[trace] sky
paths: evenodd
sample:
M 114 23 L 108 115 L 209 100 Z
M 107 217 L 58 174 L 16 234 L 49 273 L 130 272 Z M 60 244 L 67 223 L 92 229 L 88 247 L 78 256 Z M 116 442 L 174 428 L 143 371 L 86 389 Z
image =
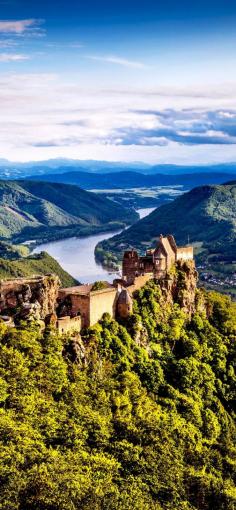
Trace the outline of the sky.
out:
M 128 0 L 64 1 L 0 0 L 0 157 L 15 161 L 38 161 L 52 158 L 91 159 L 114 161 L 141 161 L 153 163 L 200 164 L 236 161 L 236 1 L 182 0 Z

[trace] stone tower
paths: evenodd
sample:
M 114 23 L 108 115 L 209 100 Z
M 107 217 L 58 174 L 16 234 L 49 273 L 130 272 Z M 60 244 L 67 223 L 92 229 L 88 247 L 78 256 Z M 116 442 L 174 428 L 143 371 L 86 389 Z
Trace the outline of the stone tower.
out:
M 130 280 L 134 279 L 139 273 L 139 258 L 138 254 L 136 250 L 132 249 L 132 250 L 125 251 L 123 259 L 122 270 L 123 277 L 125 277 Z
M 132 313 L 133 307 L 133 302 L 131 297 L 127 289 L 123 289 L 120 294 L 117 301 L 117 316 L 120 318 L 126 318 Z

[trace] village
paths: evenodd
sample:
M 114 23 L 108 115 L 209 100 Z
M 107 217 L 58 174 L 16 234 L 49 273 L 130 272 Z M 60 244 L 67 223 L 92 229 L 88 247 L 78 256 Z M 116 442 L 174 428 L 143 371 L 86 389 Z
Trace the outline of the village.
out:
M 170 268 L 179 261 L 193 261 L 193 246 L 177 247 L 174 237 L 170 235 L 164 236 L 160 235 L 159 239 L 155 248 L 147 250 L 145 255 L 141 256 L 133 249 L 124 252 L 122 268 L 122 277 L 114 280 L 112 284 L 105 282 L 97 282 L 65 288 L 61 288 L 59 279 L 56 275 L 36 276 L 29 278 L 21 278 L 1 280 L 0 285 L 0 318 L 7 324 L 13 326 L 23 320 L 37 320 L 44 327 L 50 324 L 56 327 L 60 335 L 72 332 L 79 332 L 83 329 L 94 325 L 101 319 L 104 313 L 108 313 L 114 318 L 126 319 L 132 312 L 133 302 L 133 294 L 142 287 L 151 279 L 164 281 Z

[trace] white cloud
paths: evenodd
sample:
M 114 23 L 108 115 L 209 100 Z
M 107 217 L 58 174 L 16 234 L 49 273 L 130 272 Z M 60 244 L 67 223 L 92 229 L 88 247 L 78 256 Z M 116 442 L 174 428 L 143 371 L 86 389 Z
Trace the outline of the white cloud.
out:
M 115 160 L 140 160 L 156 162 L 203 163 L 207 162 L 236 160 L 236 145 L 220 145 L 215 138 L 211 146 L 202 139 L 205 143 L 198 143 L 197 137 L 205 134 L 218 136 L 219 132 L 228 136 L 236 136 L 233 131 L 236 124 L 236 86 L 235 95 L 225 98 L 225 105 L 219 85 L 219 97 L 208 98 L 204 94 L 195 96 L 194 89 L 192 96 L 178 96 L 174 86 L 169 95 L 161 95 L 161 88 L 148 95 L 148 88 L 124 90 L 110 90 L 100 89 L 96 83 L 86 88 L 80 84 L 80 76 L 75 76 L 70 80 L 50 73 L 39 74 L 7 73 L 0 75 L 0 109 L 1 113 L 0 134 L 0 156 L 15 160 L 38 160 L 53 157 L 89 158 Z M 187 136 L 193 132 L 196 136 L 196 145 L 183 143 L 183 135 Z M 178 132 L 181 142 L 174 140 L 174 132 Z
M 19 36 L 28 33 L 41 33 L 41 29 L 40 26 L 42 22 L 42 20 L 34 19 L 26 19 L 24 20 L 18 20 L 14 21 L 8 20 L 0 20 L 0 34 L 4 34 L 2 35 L 9 34 Z
M 18 41 L 10 39 L 2 39 L 4 40 L 0 40 L 0 48 L 9 49 L 10 47 L 10 49 L 15 47 L 18 46 Z
M 142 62 L 129 60 L 128 59 L 117 56 L 103 56 L 88 55 L 86 58 L 97 61 L 105 62 L 113 64 L 121 65 L 122 66 L 131 68 L 142 69 L 146 67 Z
M 30 57 L 26 55 L 22 54 L 4 53 L 0 53 L 0 63 L 20 62 L 22 61 L 29 60 Z

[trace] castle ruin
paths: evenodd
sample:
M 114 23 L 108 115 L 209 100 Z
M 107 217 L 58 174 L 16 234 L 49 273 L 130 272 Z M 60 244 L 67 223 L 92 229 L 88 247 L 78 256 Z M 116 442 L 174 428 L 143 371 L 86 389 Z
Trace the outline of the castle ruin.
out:
M 132 282 L 135 277 L 148 273 L 152 273 L 155 278 L 159 279 L 164 277 L 171 267 L 179 260 L 193 260 L 193 247 L 191 246 L 177 247 L 174 237 L 171 235 L 164 237 L 160 235 L 157 245 L 155 248 L 147 250 L 145 256 L 139 256 L 137 251 L 133 249 L 126 251 L 123 258 L 122 271 L 123 278 L 130 282 Z
M 68 288 L 60 288 L 60 283 L 58 277 L 54 275 L 38 276 L 30 278 L 20 278 L 0 281 L 0 318 L 6 323 L 13 325 L 21 320 L 38 320 L 44 328 L 46 324 L 51 324 L 55 326 L 60 334 L 80 332 L 82 328 L 92 326 L 100 320 L 104 313 L 108 313 L 114 318 L 126 318 L 132 313 L 133 303 L 132 297 L 134 293 L 145 285 L 149 280 L 154 278 L 164 282 L 168 272 L 177 262 L 193 261 L 193 247 L 189 246 L 183 247 L 177 247 L 175 240 L 171 234 L 166 237 L 160 236 L 156 248 L 147 250 L 145 256 L 139 256 L 136 250 L 132 249 L 124 253 L 122 268 L 122 278 L 113 281 L 113 285 L 103 281 L 101 288 L 97 288 L 94 284 L 80 285 Z

